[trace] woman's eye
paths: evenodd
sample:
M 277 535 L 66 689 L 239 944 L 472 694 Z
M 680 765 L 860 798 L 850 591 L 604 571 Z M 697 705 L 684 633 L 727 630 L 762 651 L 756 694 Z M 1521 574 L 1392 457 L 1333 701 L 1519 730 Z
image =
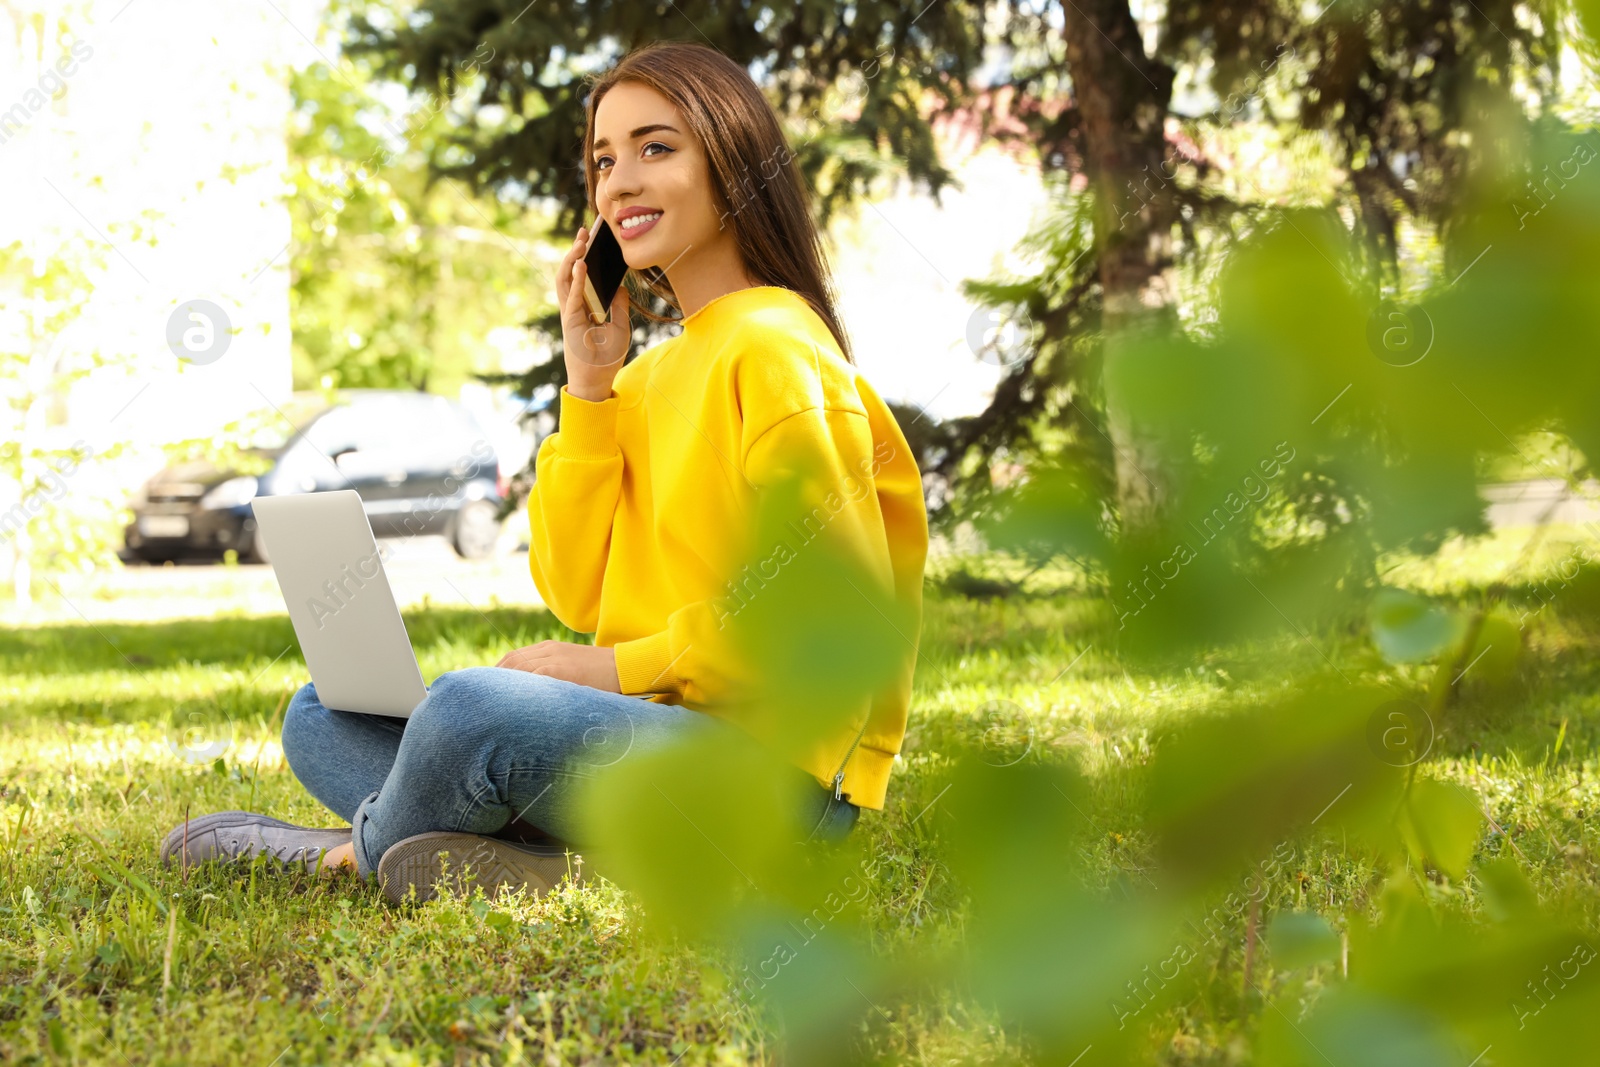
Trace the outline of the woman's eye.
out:
M 643 152 L 648 153 L 650 148 L 660 148 L 669 153 L 673 151 L 670 147 L 660 142 L 652 142 L 644 146 Z M 609 162 L 611 157 L 607 156 L 603 156 L 595 159 L 595 166 L 597 170 L 603 170 L 608 168 L 604 165 Z

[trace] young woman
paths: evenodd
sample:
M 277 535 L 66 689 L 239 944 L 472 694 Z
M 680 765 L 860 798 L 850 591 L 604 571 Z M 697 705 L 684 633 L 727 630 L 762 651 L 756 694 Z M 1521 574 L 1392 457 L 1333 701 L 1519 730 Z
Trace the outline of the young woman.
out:
M 287 707 L 282 739 L 286 760 L 307 790 L 352 826 L 307 829 L 243 811 L 209 814 L 174 828 L 161 849 L 163 861 L 243 858 L 257 854 L 377 876 L 390 899 L 430 898 L 446 852 L 452 868 L 471 861 L 487 891 L 516 883 L 546 889 L 569 869 L 561 845 L 583 845 L 575 788 L 596 770 L 696 731 L 739 731 L 740 737 L 766 736 L 741 701 L 742 651 L 726 624 L 746 602 L 734 574 L 764 491 L 798 470 L 808 472 L 804 499 L 829 502 L 807 514 L 807 525 L 884 590 L 897 611 L 898 659 L 882 684 L 787 759 L 805 802 L 795 816 L 799 837 L 828 840 L 850 833 L 862 807 L 880 809 L 905 726 L 918 638 L 927 525 L 918 467 L 890 411 L 856 369 L 836 313 L 808 198 L 775 115 L 746 70 L 713 48 L 664 42 L 633 51 L 593 84 L 588 104 L 584 160 L 590 206 L 618 236 L 634 282 L 681 310 L 682 332 L 623 365 L 631 343 L 629 292 L 619 288 L 603 326 L 590 322 L 582 292 L 590 229 L 580 228 L 558 271 L 568 383 L 561 389 L 559 431 L 541 442 L 529 507 L 532 580 L 555 617 L 577 632 L 595 634 L 593 645 L 550 640 L 510 651 L 496 665 L 444 673 L 408 721 L 327 709 L 307 683 Z

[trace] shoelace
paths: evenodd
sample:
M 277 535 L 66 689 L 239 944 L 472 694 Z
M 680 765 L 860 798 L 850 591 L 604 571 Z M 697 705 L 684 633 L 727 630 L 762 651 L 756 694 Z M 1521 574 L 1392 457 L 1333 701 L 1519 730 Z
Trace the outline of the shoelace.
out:
M 286 866 L 292 862 L 297 862 L 303 866 L 310 859 L 320 860 L 323 853 L 322 846 L 292 846 L 286 843 L 278 846 L 267 845 L 260 849 L 256 848 L 257 843 L 254 839 L 247 842 L 244 838 L 235 837 L 228 839 L 228 845 L 232 855 L 238 858 L 247 858 L 259 852 L 264 852 Z M 308 857 L 307 853 L 315 853 Z

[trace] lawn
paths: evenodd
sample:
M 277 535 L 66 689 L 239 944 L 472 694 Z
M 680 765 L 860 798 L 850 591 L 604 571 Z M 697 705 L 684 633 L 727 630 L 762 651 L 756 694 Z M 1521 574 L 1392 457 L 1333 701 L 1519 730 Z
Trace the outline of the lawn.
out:
M 138 1064 L 769 1062 L 775 1041 L 749 1010 L 731 1012 L 730 963 L 712 950 L 663 943 L 642 934 L 633 897 L 610 884 L 563 889 L 538 901 L 441 898 L 418 909 L 392 910 L 374 887 L 246 866 L 163 870 L 155 854 L 162 835 L 190 813 L 243 807 L 306 825 L 338 825 L 292 778 L 277 742 L 286 697 L 307 677 L 286 617 L 0 629 L 0 831 L 4 844 L 0 885 L 0 1060 L 9 1063 Z M 1155 664 L 1122 660 L 1109 612 L 1064 573 L 1034 576 L 1025 594 L 974 600 L 929 583 L 912 724 L 884 812 L 865 812 L 858 828 L 872 876 L 857 917 L 877 956 L 889 961 L 962 941 L 969 908 L 944 859 L 946 822 L 926 815 L 940 806 L 953 751 L 976 742 L 1014 746 L 1019 760 L 1072 763 L 1087 781 L 1072 859 L 1107 894 L 1156 870 L 1137 773 L 1171 730 L 1223 708 L 1263 701 L 1330 668 L 1378 685 L 1421 689 L 1433 667 L 1386 665 L 1359 627 L 1328 625 Z M 1541 898 L 1597 929 L 1595 843 L 1586 818 L 1600 800 L 1593 745 L 1600 720 L 1594 652 L 1600 629 L 1583 598 L 1557 598 L 1529 621 L 1514 677 L 1492 688 L 1466 681 L 1419 772 L 1473 789 L 1491 820 L 1473 861 L 1514 854 Z M 1273 911 L 1315 910 L 1341 931 L 1351 915 L 1376 914 L 1389 873 L 1362 851 L 1319 839 L 1273 876 L 1257 913 L 1228 915 L 1225 936 L 1202 948 L 1183 993 L 1131 1014 L 1141 1063 L 1243 1064 L 1263 1018 L 1340 980 L 1340 963 L 1293 971 L 1263 959 L 1256 926 Z M 863 1061 L 927 1063 L 1025 1063 L 1031 1048 L 1024 1034 L 972 999 L 947 990 L 861 1004 L 838 1019 Z M 424 676 L 493 661 L 508 647 L 571 634 L 543 611 L 430 607 L 406 612 Z M 1457 595 L 1507 580 L 1511 604 L 1537 604 L 1532 588 L 1568 550 L 1558 533 L 1509 576 L 1527 532 L 1507 531 L 1429 562 L 1399 561 L 1388 577 L 1420 591 Z M 1479 879 L 1419 878 L 1439 906 L 1471 918 L 1484 908 Z

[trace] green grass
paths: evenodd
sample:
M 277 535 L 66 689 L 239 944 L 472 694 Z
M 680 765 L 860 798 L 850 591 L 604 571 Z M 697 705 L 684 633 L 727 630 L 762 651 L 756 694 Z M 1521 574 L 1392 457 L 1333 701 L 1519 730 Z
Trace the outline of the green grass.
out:
M 306 676 L 286 618 L 0 630 L 0 988 L 0 1060 L 9 1063 L 227 1063 L 744 1063 L 772 1061 L 775 1045 L 747 1011 L 721 1022 L 733 1001 L 724 959 L 643 937 L 632 897 L 611 885 L 563 889 L 537 901 L 442 898 L 419 909 L 392 910 L 373 886 L 244 866 L 164 870 L 155 858 L 159 839 L 188 813 L 243 807 L 309 826 L 338 824 L 292 777 L 276 741 L 286 699 Z M 953 752 L 981 738 L 1079 766 L 1091 783 L 1078 852 L 1091 881 L 1111 891 L 1152 869 L 1138 773 L 1173 728 L 1219 709 L 1270 700 L 1292 683 L 1327 672 L 1326 652 L 1348 676 L 1419 691 L 1433 668 L 1386 666 L 1357 629 L 1335 626 L 1142 666 L 1119 659 L 1105 609 L 1065 590 L 982 603 L 929 590 L 912 724 L 885 811 L 865 813 L 859 826 L 875 875 L 859 919 L 885 959 L 960 942 L 968 916 L 941 856 L 938 820 L 920 818 L 939 800 Z M 1465 683 L 1423 769 L 1476 790 L 1496 824 L 1478 843 L 1479 857 L 1518 855 L 1544 900 L 1598 929 L 1595 855 L 1600 846 L 1587 818 L 1600 804 L 1598 623 L 1557 601 L 1534 620 L 1515 676 L 1494 686 Z M 1233 915 L 1222 946 L 1205 950 L 1181 999 L 1140 1016 L 1146 1059 L 1167 1064 L 1239 1064 L 1265 1006 L 1242 979 L 1249 915 Z M 918 1063 L 1012 1063 L 1026 1057 L 1020 1035 L 951 991 L 887 1004 L 844 1021 L 868 1059 Z M 425 676 L 495 660 L 509 646 L 571 636 L 546 613 L 429 609 L 406 617 Z M 1269 888 L 1262 912 L 1302 907 L 1337 917 L 1375 909 L 1387 871 L 1326 841 L 1303 849 Z M 1395 569 L 1412 587 L 1459 592 L 1502 578 L 1514 539 Z M 1423 880 L 1441 906 L 1472 915 L 1482 908 L 1473 877 Z M 1509 592 L 1515 601 L 1561 553 L 1551 544 Z M 226 741 L 220 760 L 188 763 L 173 747 Z M 1256 964 L 1255 985 L 1271 995 L 1290 980 Z M 1325 967 L 1305 981 L 1305 997 L 1337 977 Z

